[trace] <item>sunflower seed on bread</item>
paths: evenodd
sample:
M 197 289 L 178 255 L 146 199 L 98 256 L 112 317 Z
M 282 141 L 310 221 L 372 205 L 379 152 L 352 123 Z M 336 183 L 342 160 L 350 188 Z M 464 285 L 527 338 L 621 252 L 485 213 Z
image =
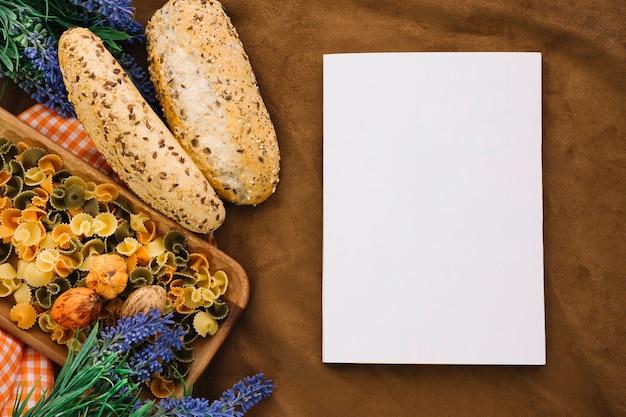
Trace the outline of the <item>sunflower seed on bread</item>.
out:
M 279 150 L 275 129 L 259 91 L 250 62 L 236 31 L 220 2 L 213 0 L 171 0 L 154 13 L 146 26 L 146 39 L 150 74 L 167 121 L 172 131 L 206 176 L 218 194 L 225 200 L 238 205 L 256 205 L 266 200 L 275 191 L 279 178 Z
M 190 231 L 201 233 L 210 233 L 222 224 L 225 218 L 225 208 L 208 181 L 160 118 L 143 98 L 126 73 L 97 36 L 88 29 L 76 27 L 65 31 L 59 41 L 59 61 L 69 98 L 79 120 L 97 148 L 121 179 L 140 199 Z

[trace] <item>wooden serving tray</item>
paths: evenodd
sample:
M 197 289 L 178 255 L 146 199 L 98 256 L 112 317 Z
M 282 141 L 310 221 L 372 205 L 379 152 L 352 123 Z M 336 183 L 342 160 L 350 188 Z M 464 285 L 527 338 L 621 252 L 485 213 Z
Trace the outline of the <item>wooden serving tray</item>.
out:
M 172 229 L 182 230 L 188 238 L 188 247 L 190 251 L 206 253 L 208 259 L 211 273 L 221 269 L 228 274 L 229 279 L 228 290 L 222 298 L 228 303 L 230 309 L 227 317 L 220 322 L 220 326 L 215 335 L 196 339 L 192 345 L 195 351 L 195 359 L 191 364 L 186 380 L 188 386 L 198 379 L 232 329 L 235 323 L 248 304 L 250 286 L 246 272 L 236 261 L 218 249 L 201 236 L 186 230 L 170 219 L 149 207 L 128 190 L 120 186 L 120 196 L 129 201 L 135 209 L 146 212 L 157 225 L 158 234 L 162 235 Z M 41 147 L 59 155 L 63 160 L 65 168 L 86 180 L 98 183 L 113 183 L 111 179 L 67 150 L 35 130 L 4 109 L 0 107 L 0 136 L 17 143 L 22 142 L 31 146 Z M 28 330 L 19 329 L 9 318 L 9 311 L 14 304 L 11 297 L 0 298 L 0 327 L 23 342 L 40 351 L 53 361 L 62 365 L 67 357 L 67 347 L 51 340 L 50 336 L 36 326 Z M 182 386 L 177 389 L 176 395 L 182 394 Z

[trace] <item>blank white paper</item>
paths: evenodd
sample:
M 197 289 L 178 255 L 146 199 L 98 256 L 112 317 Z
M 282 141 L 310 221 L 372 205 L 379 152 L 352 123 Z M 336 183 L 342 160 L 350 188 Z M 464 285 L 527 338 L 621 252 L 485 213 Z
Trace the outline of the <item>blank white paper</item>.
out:
M 367 53 L 324 55 L 323 248 L 322 295 L 322 361 L 329 363 L 499 364 L 545 365 L 544 282 L 543 256 L 541 54 L 535 53 Z

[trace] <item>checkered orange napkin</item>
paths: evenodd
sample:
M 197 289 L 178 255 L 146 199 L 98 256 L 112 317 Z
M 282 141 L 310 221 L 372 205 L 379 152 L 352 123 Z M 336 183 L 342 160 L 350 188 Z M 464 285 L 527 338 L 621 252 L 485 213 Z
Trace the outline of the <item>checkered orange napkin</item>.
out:
M 17 117 L 55 142 L 84 160 L 97 169 L 108 175 L 112 173 L 110 166 L 93 145 L 91 141 L 79 121 L 75 118 L 64 118 L 54 111 L 41 104 L 35 104 Z
M 34 389 L 26 408 L 31 408 L 43 394 L 44 390 L 51 389 L 54 383 L 54 372 L 53 363 L 37 350 L 25 345 L 6 332 L 0 330 L 0 417 L 10 417 L 13 411 L 13 406 L 19 392 L 23 399 L 33 387 Z M 20 114 L 18 118 L 55 142 L 67 149 L 107 175 L 112 175 L 112 171 L 107 162 L 94 147 L 78 120 L 74 118 L 65 118 L 41 104 L 36 104 Z
M 44 391 L 52 389 L 54 381 L 54 371 L 52 362 L 39 352 L 32 348 L 23 344 L 0 329 L 0 417 L 11 417 L 18 393 L 24 399 L 32 389 L 32 394 L 28 400 L 26 409 L 31 408 L 42 395 Z

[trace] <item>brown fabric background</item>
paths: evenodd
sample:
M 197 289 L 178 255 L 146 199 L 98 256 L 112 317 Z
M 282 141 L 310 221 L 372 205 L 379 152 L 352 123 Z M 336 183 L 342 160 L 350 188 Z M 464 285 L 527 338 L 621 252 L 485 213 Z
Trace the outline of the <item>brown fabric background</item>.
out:
M 626 416 L 626 334 L 624 301 L 626 297 L 626 3 L 622 0 L 473 0 L 398 0 L 394 1 L 340 0 L 305 1 L 223 0 L 247 50 L 278 133 L 282 155 L 281 183 L 275 196 L 257 208 L 228 207 L 228 221 L 216 234 L 220 247 L 243 265 L 250 277 L 252 289 L 249 307 L 195 388 L 195 394 L 213 398 L 244 376 L 263 371 L 278 386 L 272 396 L 248 412 L 249 416 Z M 538 367 L 485 366 L 353 365 L 323 365 L 321 361 L 322 135 L 322 53 L 369 51 L 538 51 L 543 52 L 545 265 L 547 365 Z M 16 114 L 30 105 L 30 100 L 14 88 L 9 88 L 0 104 Z M 138 20 L 143 23 L 164 0 L 135 1 Z M 393 299 L 394 290 L 379 293 L 383 305 Z M 384 210 L 385 190 L 377 190 L 375 200 Z M 385 225 L 372 218 L 372 233 Z M 373 314 L 381 307 L 373 300 Z M 371 175 L 390 175 L 374 170 Z

